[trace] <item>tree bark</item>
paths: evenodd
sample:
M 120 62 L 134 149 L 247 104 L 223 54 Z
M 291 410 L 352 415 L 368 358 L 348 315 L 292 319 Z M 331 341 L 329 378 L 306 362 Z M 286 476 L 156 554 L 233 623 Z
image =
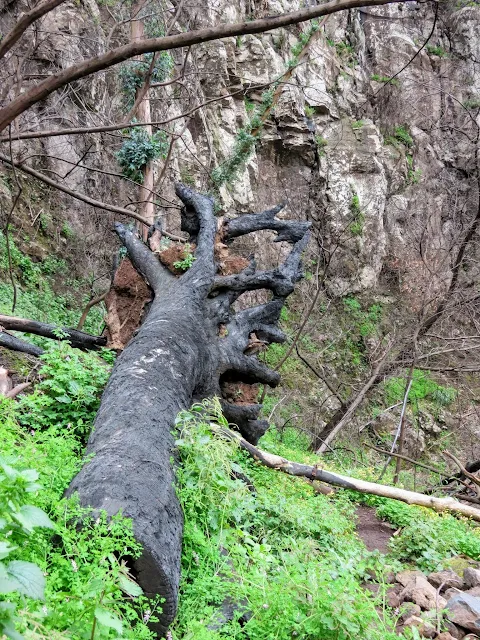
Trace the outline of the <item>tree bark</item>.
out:
M 82 349 L 97 349 L 106 345 L 106 338 L 103 336 L 95 336 L 76 329 L 61 327 L 33 320 L 4 315 L 0 315 L 0 325 L 8 330 L 19 331 L 33 334 L 52 339 L 67 340 L 74 347 Z
M 155 294 L 149 313 L 137 333 L 117 360 L 105 391 L 87 448 L 87 455 L 94 454 L 71 484 L 68 493 L 78 491 L 82 504 L 114 514 L 120 510 L 133 521 L 135 535 L 143 546 L 143 555 L 134 565 L 140 585 L 149 596 L 160 594 L 165 600 L 160 622 L 155 629 L 161 638 L 175 614 L 179 581 L 182 528 L 182 513 L 175 494 L 175 478 L 171 460 L 173 448 L 173 429 L 178 412 L 207 397 L 221 396 L 225 384 L 254 392 L 259 382 L 276 386 L 280 376 L 247 352 L 250 336 L 253 332 L 267 343 L 284 341 L 285 337 L 276 326 L 286 297 L 301 276 L 301 254 L 308 241 L 308 223 L 282 221 L 282 232 L 278 228 L 278 220 L 261 213 L 243 217 L 241 229 L 230 221 L 218 232 L 212 199 L 177 184 L 177 194 L 183 202 L 182 229 L 189 233 L 191 243 L 196 245 L 195 262 L 180 278 L 173 276 L 139 238 L 121 224 L 115 227 L 135 267 L 146 279 Z M 215 239 L 227 244 L 235 237 L 259 228 L 277 229 L 292 246 L 291 252 L 266 285 L 272 290 L 272 299 L 266 303 L 234 314 L 231 305 L 249 285 L 231 289 L 225 281 L 218 289 Z M 255 444 L 268 427 L 267 422 L 259 419 L 260 405 L 255 402 L 236 404 L 224 398 L 223 409 L 228 419 L 235 422 L 245 437 Z M 249 277 L 254 275 L 251 264 L 246 270 Z
M 11 335 L 3 331 L 0 331 L 0 346 L 12 350 L 17 351 L 38 357 L 44 353 L 43 349 L 39 347 L 21 339 Z

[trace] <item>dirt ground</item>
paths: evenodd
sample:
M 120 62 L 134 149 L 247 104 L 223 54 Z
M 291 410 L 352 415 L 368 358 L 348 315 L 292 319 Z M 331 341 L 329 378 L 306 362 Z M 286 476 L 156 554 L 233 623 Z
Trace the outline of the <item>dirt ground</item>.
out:
M 377 517 L 373 508 L 361 505 L 356 509 L 357 521 L 357 533 L 362 540 L 369 551 L 379 550 L 383 554 L 388 553 L 388 543 L 394 532 L 394 530 L 388 523 L 384 522 Z

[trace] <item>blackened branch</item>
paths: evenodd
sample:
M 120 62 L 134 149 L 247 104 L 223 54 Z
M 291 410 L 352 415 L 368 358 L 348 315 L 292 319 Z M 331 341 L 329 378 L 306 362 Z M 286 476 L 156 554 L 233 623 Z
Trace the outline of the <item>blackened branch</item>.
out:
M 285 204 L 280 204 L 273 208 L 257 214 L 245 214 L 226 222 L 224 229 L 224 239 L 227 243 L 237 237 L 256 231 L 263 230 L 272 230 L 277 232 L 277 237 L 274 242 L 285 241 L 293 244 L 301 240 L 311 226 L 309 222 L 286 220 L 280 220 L 276 219 L 276 215 L 285 207 Z

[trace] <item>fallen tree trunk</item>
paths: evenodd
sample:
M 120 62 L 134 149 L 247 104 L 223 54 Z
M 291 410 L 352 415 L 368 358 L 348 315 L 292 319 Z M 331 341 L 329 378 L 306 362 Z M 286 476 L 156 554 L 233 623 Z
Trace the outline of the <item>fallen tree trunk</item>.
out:
M 285 473 L 294 476 L 304 477 L 310 480 L 317 480 L 335 486 L 365 494 L 375 495 L 401 501 L 411 505 L 416 505 L 430 508 L 438 512 L 450 511 L 472 519 L 480 523 L 480 509 L 468 506 L 452 498 L 440 498 L 398 488 L 366 481 L 335 473 L 322 469 L 315 465 L 308 465 L 287 460 L 280 456 L 263 451 L 245 440 L 241 435 L 223 427 L 211 424 L 213 431 L 231 440 L 238 442 L 239 446 L 246 451 L 256 460 L 265 466 Z
M 176 278 L 141 239 L 119 223 L 115 230 L 126 247 L 130 261 L 147 281 L 155 295 L 145 320 L 117 360 L 102 400 L 87 447 L 87 455 L 93 454 L 72 483 L 67 493 L 78 492 L 82 504 L 114 514 L 120 510 L 133 521 L 135 536 L 143 547 L 143 555 L 133 564 L 137 579 L 148 596 L 161 595 L 165 600 L 159 624 L 152 627 L 162 638 L 175 613 L 179 582 L 182 533 L 182 513 L 175 492 L 175 477 L 171 459 L 174 441 L 172 433 L 178 412 L 205 398 L 224 394 L 223 409 L 227 419 L 234 420 L 246 438 L 256 443 L 269 424 L 258 419 L 261 408 L 255 398 L 258 383 L 279 384 L 279 374 L 271 370 L 249 351 L 253 333 L 264 343 L 285 341 L 285 336 L 276 326 L 285 300 L 301 276 L 301 254 L 308 240 L 309 223 L 275 219 L 277 211 L 243 216 L 218 228 L 212 200 L 181 185 L 177 185 L 177 194 L 183 202 L 182 229 L 189 233 L 191 246 L 196 245 L 194 264 L 182 275 Z M 293 245 L 282 266 L 257 275 L 253 262 L 241 272 L 223 277 L 214 248 L 220 244 L 225 248 L 235 238 L 263 228 L 277 231 L 281 239 Z M 267 303 L 234 313 L 231 306 L 243 292 L 256 288 L 259 277 L 273 295 Z M 232 386 L 240 395 L 247 392 L 252 399 L 236 403 L 232 396 Z
M 103 336 L 95 336 L 76 329 L 61 327 L 33 320 L 4 315 L 0 315 L 0 326 L 4 327 L 5 329 L 38 335 L 46 338 L 60 340 L 66 340 L 74 347 L 82 349 L 97 349 L 106 345 L 106 338 Z
M 0 346 L 8 349 L 24 353 L 38 357 L 44 353 L 43 349 L 26 341 L 16 337 L 9 334 L 4 331 L 0 331 Z

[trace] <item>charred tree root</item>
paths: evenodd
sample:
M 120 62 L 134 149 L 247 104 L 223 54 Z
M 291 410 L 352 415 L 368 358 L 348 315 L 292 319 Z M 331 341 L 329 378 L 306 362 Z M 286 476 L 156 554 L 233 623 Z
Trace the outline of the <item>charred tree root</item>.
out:
M 212 430 L 220 436 L 236 442 L 258 462 L 267 467 L 293 476 L 306 478 L 312 481 L 317 480 L 331 485 L 365 494 L 375 495 L 389 498 L 410 504 L 430 508 L 438 512 L 448 511 L 480 522 L 480 509 L 468 506 L 452 498 L 441 498 L 366 481 L 330 472 L 315 466 L 290 461 L 280 456 L 263 451 L 245 440 L 241 435 L 223 427 L 211 425 Z
M 116 224 L 116 230 L 135 268 L 146 280 L 154 295 L 148 314 L 116 362 L 102 401 L 87 448 L 87 455 L 94 454 L 71 484 L 68 493 L 78 492 L 81 503 L 113 515 L 120 510 L 133 521 L 135 536 L 143 547 L 143 555 L 134 565 L 138 580 L 148 596 L 161 595 L 165 600 L 159 623 L 153 628 L 162 638 L 175 614 L 179 582 L 182 533 L 182 514 L 174 489 L 175 476 L 171 461 L 174 442 L 172 432 L 178 412 L 205 398 L 222 395 L 222 384 L 239 385 L 248 393 L 239 403 L 232 397 L 224 399 L 223 408 L 230 421 L 236 424 L 245 438 L 255 444 L 267 428 L 267 423 L 259 418 L 260 408 L 254 393 L 258 382 L 275 386 L 280 376 L 257 359 L 251 344 L 281 342 L 286 338 L 277 326 L 284 301 L 302 275 L 301 255 L 308 241 L 309 223 L 276 219 L 280 207 L 258 214 L 245 215 L 229 221 L 218 230 L 212 199 L 179 184 L 175 189 L 183 204 L 182 229 L 188 232 L 190 244 L 195 245 L 195 262 L 182 276 L 176 277 L 165 268 L 152 250 L 122 224 Z M 230 245 L 235 238 L 259 229 L 271 229 L 278 233 L 277 239 L 291 243 L 291 251 L 282 265 L 270 271 L 257 273 L 253 262 L 237 275 L 224 277 L 216 256 L 215 242 Z M 261 286 L 272 291 L 271 301 L 235 314 L 231 305 L 241 293 Z

